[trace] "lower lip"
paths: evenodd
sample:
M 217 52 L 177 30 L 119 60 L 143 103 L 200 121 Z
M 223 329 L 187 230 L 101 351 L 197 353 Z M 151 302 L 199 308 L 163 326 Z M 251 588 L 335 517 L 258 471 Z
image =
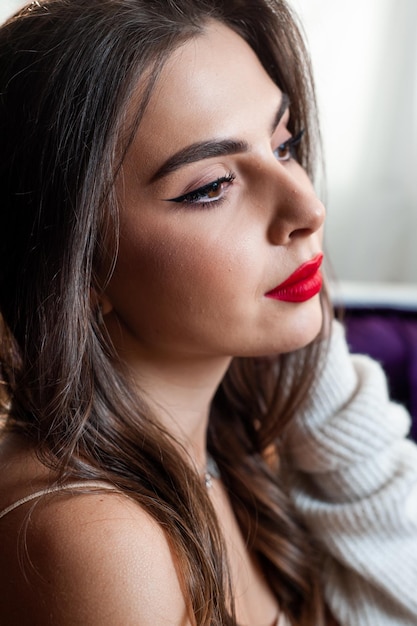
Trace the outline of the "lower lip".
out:
M 276 289 L 266 294 L 266 296 L 276 300 L 295 303 L 308 301 L 319 293 L 322 287 L 323 279 L 319 269 L 315 273 L 308 277 L 288 286 Z

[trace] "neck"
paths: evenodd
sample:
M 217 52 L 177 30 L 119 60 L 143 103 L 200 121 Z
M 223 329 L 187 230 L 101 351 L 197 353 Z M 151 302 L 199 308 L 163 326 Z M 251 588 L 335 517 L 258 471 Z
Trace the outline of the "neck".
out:
M 149 358 L 142 358 L 138 354 L 128 359 L 123 355 L 135 383 L 166 429 L 189 453 L 192 461 L 200 470 L 206 467 L 206 435 L 212 399 L 230 363 L 231 358 L 186 358 L 171 360 L 165 355 L 163 359 Z

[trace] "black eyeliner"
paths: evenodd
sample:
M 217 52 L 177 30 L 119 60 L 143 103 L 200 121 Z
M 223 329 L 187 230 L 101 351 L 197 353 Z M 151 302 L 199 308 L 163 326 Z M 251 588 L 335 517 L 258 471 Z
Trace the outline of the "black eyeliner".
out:
M 173 198 L 166 199 L 166 201 L 178 203 L 198 203 L 199 199 L 211 191 L 215 190 L 223 184 L 226 183 L 232 183 L 236 176 L 232 173 L 230 173 L 226 176 L 220 177 L 215 180 L 187 193 L 177 197 Z M 216 202 L 214 198 L 212 202 Z

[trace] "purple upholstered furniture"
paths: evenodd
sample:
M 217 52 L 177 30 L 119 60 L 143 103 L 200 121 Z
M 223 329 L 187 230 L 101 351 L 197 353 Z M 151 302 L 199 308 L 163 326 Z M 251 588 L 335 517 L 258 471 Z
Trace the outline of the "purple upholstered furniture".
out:
M 406 289 L 396 288 L 377 290 L 363 288 L 359 295 L 356 289 L 354 298 L 351 291 L 342 298 L 338 298 L 343 307 L 348 342 L 352 352 L 367 354 L 379 361 L 384 368 L 388 377 L 391 397 L 407 407 L 413 417 L 412 436 L 417 442 L 417 286 L 410 286 Z
M 401 311 L 366 309 L 348 309 L 346 313 L 346 322 L 348 341 L 352 351 L 370 355 L 381 363 L 387 373 L 392 398 L 406 405 L 413 416 L 413 436 L 417 441 L 417 313 Z

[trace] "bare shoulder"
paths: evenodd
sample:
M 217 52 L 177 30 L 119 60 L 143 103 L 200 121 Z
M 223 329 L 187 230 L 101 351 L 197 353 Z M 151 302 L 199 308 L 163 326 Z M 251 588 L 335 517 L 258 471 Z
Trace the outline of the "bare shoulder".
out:
M 72 625 L 76 624 L 142 626 L 189 624 L 175 566 L 175 560 L 166 537 L 158 524 L 132 499 L 114 492 L 88 493 L 62 492 L 52 497 L 40 498 L 33 509 L 31 504 L 26 504 L 4 518 L 0 530 L 3 537 L 0 548 L 0 623 L 18 623 L 22 626 Z M 20 541 L 22 524 L 28 519 L 25 543 Z

